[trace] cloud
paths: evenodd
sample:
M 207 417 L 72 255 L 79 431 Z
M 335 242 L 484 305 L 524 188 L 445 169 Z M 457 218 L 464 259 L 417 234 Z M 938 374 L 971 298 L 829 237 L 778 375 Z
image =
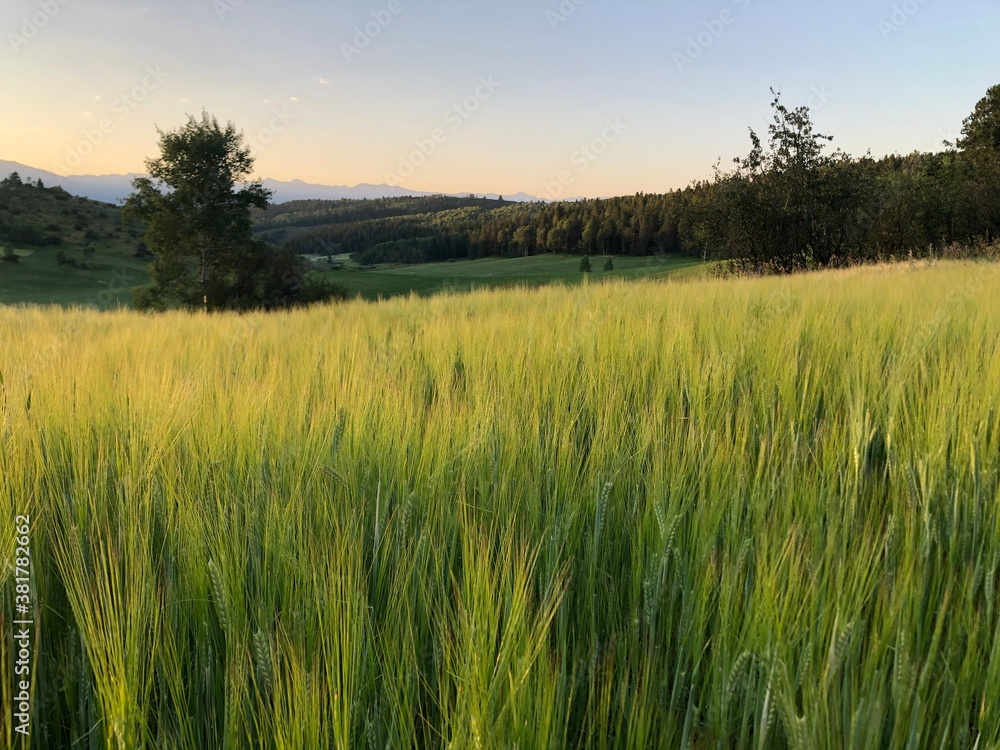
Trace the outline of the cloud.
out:
M 325 86 L 325 85 L 329 85 L 330 81 L 326 79 L 322 78 L 319 78 L 318 81 L 319 84 Z
M 296 102 L 300 101 L 298 100 L 300 99 L 296 96 L 291 96 L 293 97 L 290 97 L 289 101 Z

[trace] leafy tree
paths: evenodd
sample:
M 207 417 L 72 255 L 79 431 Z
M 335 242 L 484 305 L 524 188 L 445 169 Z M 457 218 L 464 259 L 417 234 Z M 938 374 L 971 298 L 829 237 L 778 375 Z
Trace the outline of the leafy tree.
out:
M 150 268 L 153 283 L 145 298 L 158 300 L 162 305 L 178 304 L 191 308 L 202 306 L 206 311 L 231 307 L 234 287 L 240 286 L 249 259 L 261 251 L 251 234 L 251 208 L 265 209 L 271 194 L 258 182 L 245 182 L 238 191 L 235 184 L 250 174 L 254 159 L 232 122 L 223 128 L 215 118 L 204 111 L 200 120 L 192 116 L 184 126 L 173 132 L 159 131 L 161 156 L 146 161 L 150 176 L 133 180 L 134 193 L 126 200 L 126 211 L 147 224 L 147 242 L 157 257 Z
M 568 220 L 563 219 L 549 231 L 546 244 L 550 252 L 557 253 L 569 250 L 570 244 L 570 224 Z
M 606 273 L 614 270 L 614 265 L 613 258 L 609 257 L 604 265 L 603 269 Z
M 597 242 L 598 228 L 595 218 L 590 217 L 584 225 L 581 238 L 582 251 L 586 254 L 591 254 L 597 250 Z
M 512 239 L 513 243 L 524 256 L 528 256 L 533 243 L 533 233 L 528 225 L 522 225 L 515 230 Z
M 590 260 L 589 256 L 585 255 L 581 258 L 579 266 L 579 271 L 582 273 L 591 273 L 592 269 Z
M 146 161 L 150 176 L 133 180 L 134 193 L 125 202 L 126 211 L 147 224 L 146 241 L 155 257 L 150 269 L 153 283 L 136 297 L 137 307 L 159 309 L 175 306 L 213 310 L 285 307 L 307 301 L 302 295 L 306 273 L 304 261 L 293 253 L 281 253 L 252 235 L 252 211 L 266 209 L 271 193 L 258 181 L 247 181 L 255 161 L 241 134 L 231 122 L 224 127 L 206 112 L 199 119 L 192 116 L 178 131 L 160 132 L 160 157 Z M 332 297 L 338 291 L 331 286 L 326 289 Z
M 844 152 L 826 153 L 825 148 L 833 138 L 815 131 L 807 106 L 791 109 L 782 104 L 779 93 L 773 92 L 773 122 L 769 125 L 767 144 L 751 129 L 751 152 L 744 158 L 734 159 L 735 169 L 725 174 L 717 168 L 715 181 L 701 186 L 700 217 L 694 221 L 694 232 L 711 257 L 726 259 L 739 270 L 789 272 L 813 266 L 826 266 L 852 255 L 863 243 L 864 225 L 856 221 L 871 189 L 866 172 Z

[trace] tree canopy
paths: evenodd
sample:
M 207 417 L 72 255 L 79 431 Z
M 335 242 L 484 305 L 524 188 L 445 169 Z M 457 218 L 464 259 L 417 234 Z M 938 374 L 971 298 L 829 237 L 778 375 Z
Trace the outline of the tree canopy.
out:
M 291 250 L 278 250 L 252 236 L 253 210 L 266 208 L 272 194 L 258 181 L 247 181 L 255 161 L 241 134 L 231 122 L 224 127 L 205 111 L 200 118 L 190 116 L 187 123 L 173 132 L 160 131 L 160 156 L 146 161 L 149 176 L 133 180 L 134 193 L 125 202 L 126 211 L 146 223 L 148 247 L 155 256 L 151 266 L 152 284 L 137 293 L 136 305 L 147 310 L 176 306 L 213 310 L 281 307 L 334 297 L 336 289 L 308 279 L 303 261 Z
M 1000 152 L 1000 84 L 990 88 L 985 96 L 977 104 L 974 111 L 963 123 L 962 137 L 957 141 L 957 146 L 964 151 L 987 151 Z

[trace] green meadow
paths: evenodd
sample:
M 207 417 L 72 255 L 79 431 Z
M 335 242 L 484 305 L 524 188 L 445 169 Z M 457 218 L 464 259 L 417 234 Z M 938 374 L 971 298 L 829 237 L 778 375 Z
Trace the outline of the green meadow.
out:
M 491 258 L 410 265 L 385 265 L 364 270 L 349 262 L 342 263 L 344 269 L 321 272 L 323 276 L 341 285 L 352 296 L 374 299 L 415 293 L 422 296 L 445 292 L 471 291 L 498 287 L 539 286 L 553 283 L 578 284 L 587 276 L 589 281 L 650 278 L 670 276 L 689 277 L 704 273 L 705 267 L 698 259 L 674 256 L 613 257 L 614 270 L 603 271 L 607 256 L 591 257 L 592 273 L 583 275 L 580 270 L 581 256 L 554 254 L 545 254 L 521 258 Z
M 905 264 L 775 278 L 597 280 L 598 261 L 588 283 L 402 297 L 265 315 L 142 314 L 55 307 L 0 307 L 0 516 L 29 515 L 35 616 L 32 742 L 37 748 L 699 748 L 953 748 L 977 750 L 1000 747 L 1000 305 L 1000 274 L 991 262 Z M 12 675 L 15 535 L 0 536 L 0 674 Z M 535 259 L 507 275 L 502 261 L 478 261 L 475 284 L 579 276 L 568 259 Z M 400 293 L 450 282 L 449 264 L 377 272 L 400 277 Z M 17 747 L 11 682 L 0 681 L 0 747 Z M 644 276 L 648 266 L 622 265 L 619 275 Z

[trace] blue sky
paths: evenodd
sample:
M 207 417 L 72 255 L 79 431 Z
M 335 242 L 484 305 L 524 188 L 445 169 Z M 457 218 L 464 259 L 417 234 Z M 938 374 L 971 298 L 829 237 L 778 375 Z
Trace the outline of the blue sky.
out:
M 276 0 L 4 0 L 0 43 L 0 157 L 63 173 L 133 172 L 156 151 L 156 126 L 170 129 L 204 109 L 243 128 L 255 147 L 259 176 L 338 184 L 394 182 L 411 189 L 590 196 L 664 191 L 710 175 L 713 162 L 747 152 L 747 126 L 766 129 L 771 86 L 781 89 L 787 105 L 811 104 L 818 127 L 851 154 L 929 151 L 954 135 L 988 87 L 1000 82 L 1000 4 L 983 0 L 792 2 L 784 0 L 717 0 L 682 4 L 636 0 L 508 0 L 504 3 L 433 0 L 341 0 L 335 3 Z

